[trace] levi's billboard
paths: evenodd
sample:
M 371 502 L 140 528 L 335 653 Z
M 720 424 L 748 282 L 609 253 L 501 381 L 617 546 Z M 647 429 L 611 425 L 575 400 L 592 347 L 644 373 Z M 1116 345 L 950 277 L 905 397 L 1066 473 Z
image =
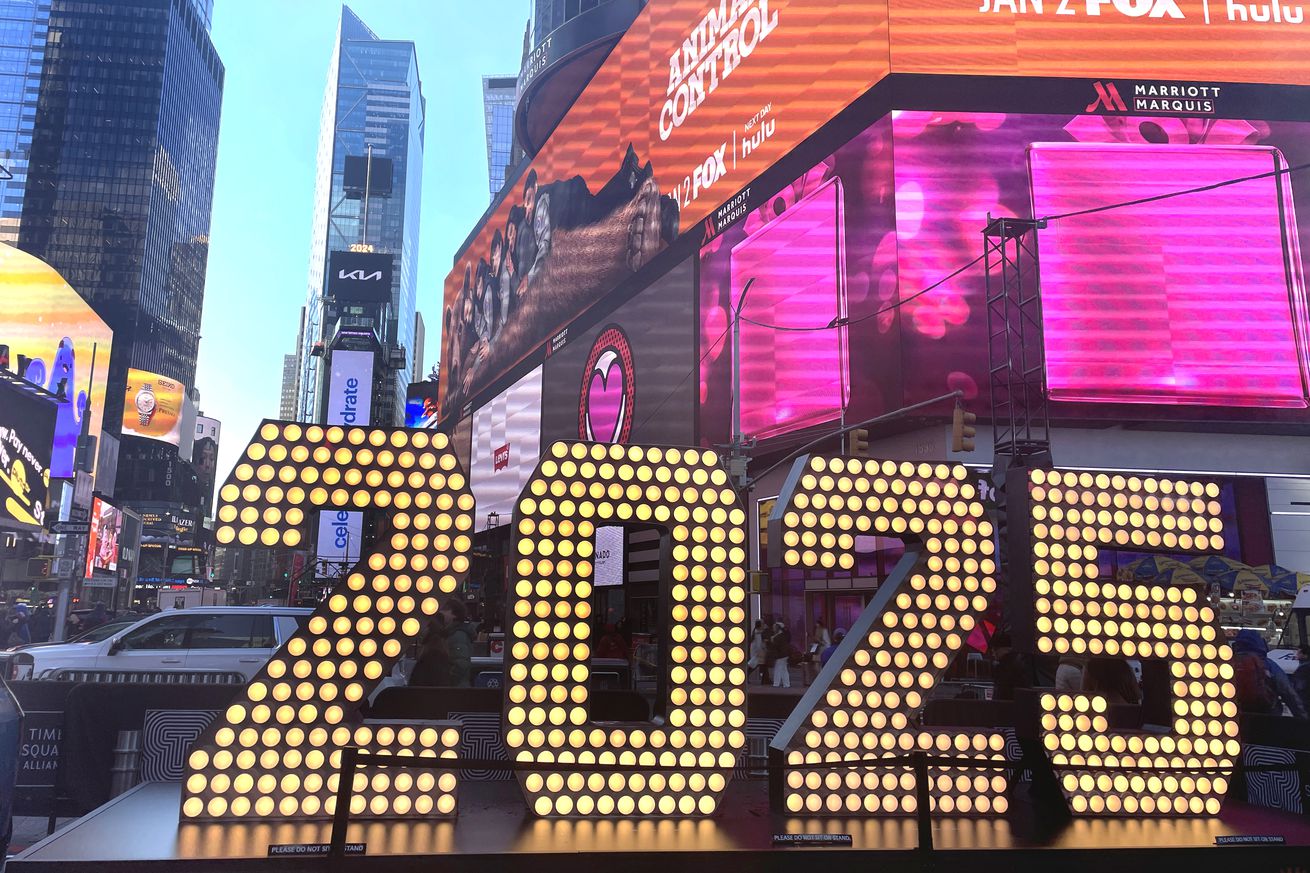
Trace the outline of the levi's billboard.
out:
M 444 286 L 441 417 L 468 415 L 472 399 L 677 238 L 709 216 L 717 227 L 739 217 L 735 199 L 756 178 L 889 73 L 1078 77 L 1110 81 L 1117 76 L 1163 84 L 1166 98 L 1187 82 L 1310 83 L 1310 56 L 1301 7 L 1192 0 L 894 0 L 651 0 L 529 166 L 456 260 Z

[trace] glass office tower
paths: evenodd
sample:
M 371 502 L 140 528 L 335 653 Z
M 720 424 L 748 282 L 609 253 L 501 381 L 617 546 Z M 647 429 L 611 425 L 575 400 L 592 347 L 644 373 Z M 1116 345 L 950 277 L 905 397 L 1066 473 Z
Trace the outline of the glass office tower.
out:
M 403 424 L 404 402 L 413 362 L 425 107 L 414 44 L 410 41 L 381 39 L 348 8 L 343 6 L 336 45 L 331 59 L 321 118 L 310 260 L 304 324 L 298 350 L 299 366 L 297 417 L 307 421 L 320 417 L 324 390 L 323 355 L 341 324 L 328 305 L 326 283 L 331 252 L 363 249 L 394 255 L 390 306 L 368 317 L 380 345 L 381 363 L 375 374 L 371 415 L 374 425 Z M 390 193 L 373 192 L 366 198 L 346 194 L 346 159 L 368 157 L 370 145 L 375 169 L 381 160 L 391 162 Z
M 504 184 L 508 168 L 515 162 L 513 134 L 513 122 L 516 99 L 517 77 L 511 75 L 483 77 L 483 97 L 490 198 L 494 200 Z
M 115 331 L 104 416 L 106 430 L 118 431 L 129 367 L 143 369 L 194 386 L 205 278 L 224 68 L 212 45 L 204 15 L 210 4 L 178 0 L 120 0 L 98 3 L 50 0 L 46 41 L 18 246 L 53 265 Z
M 0 0 L 0 137 L 0 243 L 17 244 L 40 85 L 40 77 L 50 10 L 50 0 Z

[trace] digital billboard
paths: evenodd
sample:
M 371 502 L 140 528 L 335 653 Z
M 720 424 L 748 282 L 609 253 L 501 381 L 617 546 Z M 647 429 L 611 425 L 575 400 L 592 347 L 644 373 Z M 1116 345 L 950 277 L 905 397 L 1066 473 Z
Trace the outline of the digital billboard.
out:
M 718 231 L 701 249 L 699 328 L 701 355 L 700 442 L 722 443 L 731 432 L 732 363 L 731 322 L 743 288 L 754 279 L 742 310 L 742 423 L 746 435 L 764 438 L 838 418 L 855 422 L 958 389 L 976 410 L 989 404 L 986 290 L 980 235 L 990 216 L 1061 217 L 1038 229 L 1043 334 L 1053 418 L 1154 420 L 1177 417 L 1271 421 L 1305 420 L 1310 379 L 1304 257 L 1310 214 L 1296 206 L 1310 194 L 1310 179 L 1285 170 L 1310 161 L 1309 122 L 1138 116 L 1089 111 L 1073 86 L 1074 111 L 1059 114 L 901 110 L 878 120 L 777 191 L 755 191 L 743 219 Z
M 218 450 L 221 432 L 221 423 L 216 419 L 205 416 L 197 416 L 194 431 L 194 440 L 192 454 L 192 463 L 196 473 L 201 496 L 201 503 L 205 517 L 212 517 Z
M 438 383 L 434 380 L 412 381 L 407 388 L 405 417 L 406 427 L 423 428 L 435 428 L 438 421 Z
M 374 355 L 373 351 L 358 351 L 335 349 L 330 354 L 330 368 L 325 423 L 345 425 L 366 425 L 370 423 Z
M 445 284 L 442 366 L 443 415 L 459 414 L 471 395 L 481 389 L 650 259 L 886 74 L 886 4 L 867 0 L 834 4 L 826 0 L 744 0 L 716 3 L 699 0 L 656 0 L 641 12 L 521 179 L 460 256 Z
M 177 446 L 181 444 L 184 419 L 185 387 L 181 382 L 147 371 L 133 368 L 128 370 L 124 400 L 122 427 L 122 434 L 159 440 Z
M 330 357 L 330 371 L 324 423 L 330 425 L 368 425 L 371 417 L 372 383 L 374 352 L 334 349 Z M 336 509 L 320 511 L 316 556 L 320 560 L 346 562 L 359 558 L 361 553 L 363 526 L 363 513 Z
M 103 581 L 107 577 L 111 586 L 117 574 L 119 559 L 120 538 L 122 526 L 122 514 L 118 508 L 100 495 L 95 494 L 90 511 L 88 545 L 84 573 L 84 584 L 94 582 L 98 577 Z
M 1310 159 L 1308 122 L 1119 115 L 903 111 L 893 117 L 896 280 L 884 301 L 904 300 L 898 312 L 907 403 L 958 388 L 987 403 L 986 279 L 980 264 L 916 299 L 909 297 L 979 255 L 979 232 L 991 214 L 1036 217 L 1067 215 L 1037 230 L 1048 383 L 1054 417 L 1174 418 L 1187 416 L 1276 420 L 1304 418 L 1307 401 L 1307 314 L 1303 259 L 1310 232 L 1310 211 L 1296 208 L 1310 193 L 1305 174 L 1273 175 Z
M 537 467 L 541 445 L 542 367 L 537 367 L 475 412 L 473 416 L 469 479 L 476 503 L 475 530 L 482 531 L 492 524 L 509 524 L 520 492 Z M 496 518 L 489 520 L 490 513 L 496 513 Z
M 330 298 L 343 302 L 371 303 L 373 304 L 390 302 L 394 257 L 391 253 L 334 251 L 330 255 L 330 260 L 327 293 Z
M 101 318 L 53 268 L 33 256 L 0 243 L 0 310 L 4 315 L 0 328 L 0 367 L 60 397 L 50 467 L 51 478 L 72 478 L 76 443 L 89 405 L 88 433 L 95 438 L 100 435 L 113 333 Z
M 29 383 L 6 374 L 0 375 L 0 521 L 25 526 L 44 526 L 46 521 L 46 507 L 50 486 L 50 463 L 59 405 L 55 398 Z
M 695 358 L 694 265 L 686 260 L 590 327 L 579 329 L 571 326 L 559 342 L 553 342 L 544 366 L 541 424 L 545 439 L 583 439 L 603 442 L 689 444 L 694 441 L 695 380 L 688 375 Z
M 1310 65 L 1297 6 L 1278 21 L 1279 3 L 1270 8 L 1233 2 L 1212 9 L 1209 0 L 1085 0 L 1047 3 L 1010 0 L 859 0 L 653 0 L 643 9 L 523 174 L 461 252 L 444 285 L 442 416 L 466 414 L 472 398 L 680 235 L 704 220 L 710 234 L 741 216 L 737 197 L 750 195 L 750 183 L 882 79 L 936 74 L 1008 77 L 1083 77 L 1098 80 L 1085 105 L 1163 114 L 1193 106 L 1197 115 L 1216 115 L 1236 83 L 1310 84 Z M 836 402 L 829 385 L 803 402 L 798 417 L 828 416 Z

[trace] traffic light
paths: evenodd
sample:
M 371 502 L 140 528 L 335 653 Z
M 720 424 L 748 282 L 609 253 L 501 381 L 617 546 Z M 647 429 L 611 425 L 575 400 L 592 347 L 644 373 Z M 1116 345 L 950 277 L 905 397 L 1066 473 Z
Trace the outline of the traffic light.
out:
M 977 416 L 965 410 L 963 406 L 956 405 L 953 415 L 951 451 L 956 452 L 971 452 L 975 450 L 976 424 Z
M 867 457 L 869 453 L 869 433 L 867 429 L 861 428 L 857 428 L 848 432 L 847 453 L 848 456 L 862 456 Z
M 28 558 L 27 565 L 27 574 L 30 579 L 45 579 L 51 576 L 53 563 L 53 559 L 49 557 Z

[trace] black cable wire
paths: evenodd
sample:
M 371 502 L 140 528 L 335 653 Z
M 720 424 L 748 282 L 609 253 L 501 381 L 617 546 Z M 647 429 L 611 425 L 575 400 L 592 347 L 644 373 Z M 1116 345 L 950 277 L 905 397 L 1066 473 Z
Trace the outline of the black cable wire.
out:
M 1288 175 L 1310 168 L 1310 162 L 1297 165 L 1209 184 L 1091 208 L 1047 216 L 1037 219 L 1038 226 L 1052 222 L 1165 200 L 1177 197 L 1220 189 L 1224 187 L 1276 176 Z M 932 285 L 890 306 L 856 319 L 835 319 L 825 325 L 801 326 L 787 326 L 770 324 L 754 320 L 742 315 L 741 320 L 763 328 L 786 332 L 809 332 L 826 330 L 856 324 L 879 315 L 935 289 L 981 261 L 986 255 L 980 256 Z
M 808 332 L 830 330 L 838 327 L 855 325 L 894 310 L 936 289 L 976 265 L 984 259 L 985 255 L 980 255 L 972 260 L 930 285 L 889 305 L 854 319 L 836 319 L 823 326 L 785 326 L 768 324 L 751 319 L 743 315 L 739 316 L 741 320 L 764 328 L 787 332 Z
M 915 293 L 875 311 L 855 319 L 841 320 L 840 326 L 857 324 L 894 310 L 907 303 L 936 289 L 983 260 L 984 254 L 979 256 L 941 279 Z M 722 332 L 714 339 L 697 363 L 643 420 L 634 430 L 642 427 L 652 419 L 689 379 L 699 371 L 701 365 L 731 329 L 732 324 L 730 320 Z M 741 320 L 764 327 L 771 327 L 781 330 L 806 331 L 830 329 L 839 325 L 831 324 L 821 327 L 800 327 L 790 328 L 767 325 L 742 316 L 738 316 Z
M 1209 191 L 1236 184 L 1298 172 L 1310 168 L 1310 163 L 1302 164 L 1237 178 L 1167 193 L 1159 194 L 1133 200 L 1048 216 L 1038 219 L 1038 223 L 1058 221 L 1069 218 L 1099 213 L 1132 206 L 1140 205 L 1181 196 Z
M 696 364 L 679 382 L 642 421 L 634 430 L 644 427 L 682 387 L 691 376 L 696 374 L 705 360 L 719 343 L 726 335 L 731 327 L 731 323 L 710 343 L 709 347 Z

